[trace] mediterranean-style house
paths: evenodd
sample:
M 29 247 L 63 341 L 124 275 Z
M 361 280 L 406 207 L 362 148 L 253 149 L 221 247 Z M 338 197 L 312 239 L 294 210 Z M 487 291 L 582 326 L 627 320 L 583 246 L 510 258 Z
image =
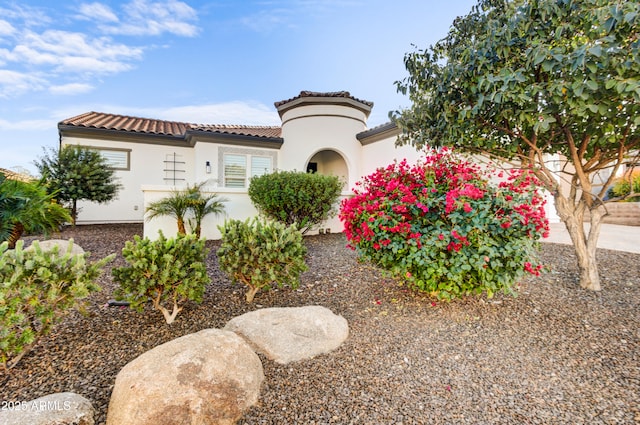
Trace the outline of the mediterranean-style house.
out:
M 395 143 L 399 130 L 391 123 L 368 129 L 366 124 L 374 103 L 353 97 L 349 92 L 317 92 L 303 91 L 295 97 L 274 103 L 281 120 L 281 126 L 195 124 L 90 112 L 61 121 L 58 126 L 61 146 L 75 144 L 98 149 L 114 169 L 122 187 L 116 200 L 103 205 L 81 201 L 78 223 L 144 222 L 144 235 L 155 238 L 160 230 L 168 236 L 176 233 L 175 220 L 167 216 L 144 221 L 145 206 L 188 184 L 206 182 L 207 191 L 214 192 L 227 199 L 224 217 L 207 217 L 203 225 L 203 236 L 213 240 L 221 236 L 216 226 L 227 218 L 242 219 L 258 215 L 247 194 L 249 178 L 276 170 L 303 170 L 339 176 L 344 180 L 343 196 L 348 196 L 350 190 L 360 178 L 391 162 L 405 158 L 413 163 L 420 155 L 413 147 L 396 147 Z M 342 223 L 335 217 L 320 226 L 323 231 L 342 232 Z

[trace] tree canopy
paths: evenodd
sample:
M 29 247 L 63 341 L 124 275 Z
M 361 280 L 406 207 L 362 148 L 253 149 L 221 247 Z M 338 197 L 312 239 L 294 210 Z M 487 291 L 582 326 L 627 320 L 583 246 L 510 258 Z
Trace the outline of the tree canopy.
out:
M 74 224 L 77 217 L 77 201 L 84 200 L 101 203 L 109 202 L 115 198 L 120 187 L 115 178 L 115 172 L 97 150 L 87 147 L 75 145 L 67 145 L 58 149 L 45 150 L 45 155 L 35 162 L 35 164 L 43 178 L 47 182 L 50 193 L 55 193 L 56 199 L 62 202 L 69 202 L 71 206 L 71 216 Z
M 640 149 L 640 42 L 639 37 L 640 3 L 630 0 L 480 0 L 468 15 L 456 19 L 446 37 L 427 49 L 419 49 L 404 56 L 409 77 L 396 83 L 399 91 L 409 95 L 412 107 L 392 113 L 391 117 L 403 131 L 397 142 L 418 146 L 452 146 L 465 151 L 489 156 L 533 170 L 554 197 L 559 216 L 567 226 L 575 247 L 581 272 L 581 286 L 600 290 L 595 259 L 595 250 L 602 216 L 605 212 L 602 201 L 617 169 Z M 568 165 L 558 172 L 553 168 L 550 155 L 560 154 Z M 586 210 L 590 212 L 591 227 L 588 236 L 582 224 Z M 594 185 L 594 175 L 606 169 L 604 185 Z

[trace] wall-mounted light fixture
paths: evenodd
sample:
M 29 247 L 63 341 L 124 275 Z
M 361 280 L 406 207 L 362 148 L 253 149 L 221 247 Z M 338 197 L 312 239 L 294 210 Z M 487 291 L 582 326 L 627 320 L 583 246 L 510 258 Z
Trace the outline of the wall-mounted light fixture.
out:
M 210 174 L 211 172 L 211 166 L 210 161 L 206 161 L 205 168 L 207 174 Z

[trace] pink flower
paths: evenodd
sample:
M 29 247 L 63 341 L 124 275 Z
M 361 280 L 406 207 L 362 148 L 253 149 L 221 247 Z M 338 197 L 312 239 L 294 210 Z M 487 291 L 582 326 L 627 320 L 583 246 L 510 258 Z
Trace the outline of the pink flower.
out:
M 466 213 L 469 213 L 474 210 L 471 207 L 468 203 L 464 203 L 463 208 Z
M 438 238 L 440 239 L 438 240 L 443 240 L 444 239 L 444 235 L 443 234 L 439 234 Z

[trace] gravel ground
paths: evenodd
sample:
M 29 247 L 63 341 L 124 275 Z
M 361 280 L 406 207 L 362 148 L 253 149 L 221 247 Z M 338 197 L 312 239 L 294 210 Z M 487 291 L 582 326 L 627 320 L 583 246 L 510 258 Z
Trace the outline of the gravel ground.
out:
M 523 280 L 518 298 L 497 296 L 492 300 L 475 298 L 443 304 L 407 291 L 371 267 L 357 263 L 354 253 L 346 248 L 343 234 L 306 237 L 310 270 L 303 275 L 299 290 L 275 290 L 257 295 L 252 306 L 244 302 L 244 288 L 233 285 L 219 272 L 215 255 L 216 241 L 209 241 L 208 268 L 213 280 L 201 305 L 189 304 L 172 325 L 165 324 L 160 313 L 150 309 L 141 314 L 124 308 L 104 307 L 115 288 L 108 269 L 100 281 L 103 291 L 90 297 L 87 316 L 72 313 L 8 374 L 0 371 L 0 402 L 27 401 L 53 392 L 73 391 L 91 400 L 98 412 L 97 423 L 104 425 L 109 398 L 117 372 L 138 355 L 171 339 L 206 328 L 223 326 L 230 318 L 261 307 L 322 305 L 349 320 L 350 336 L 340 349 L 320 357 L 283 366 L 262 358 L 266 378 L 259 402 L 239 423 L 243 424 L 640 424 L 640 255 L 606 250 L 598 251 L 604 290 L 598 294 L 579 289 L 572 247 L 544 243 L 541 255 L 552 270 L 541 277 Z M 96 259 L 116 251 L 118 257 L 110 266 L 125 264 L 120 253 L 125 241 L 142 232 L 142 225 L 95 225 L 63 230 L 62 238 L 72 237 Z

